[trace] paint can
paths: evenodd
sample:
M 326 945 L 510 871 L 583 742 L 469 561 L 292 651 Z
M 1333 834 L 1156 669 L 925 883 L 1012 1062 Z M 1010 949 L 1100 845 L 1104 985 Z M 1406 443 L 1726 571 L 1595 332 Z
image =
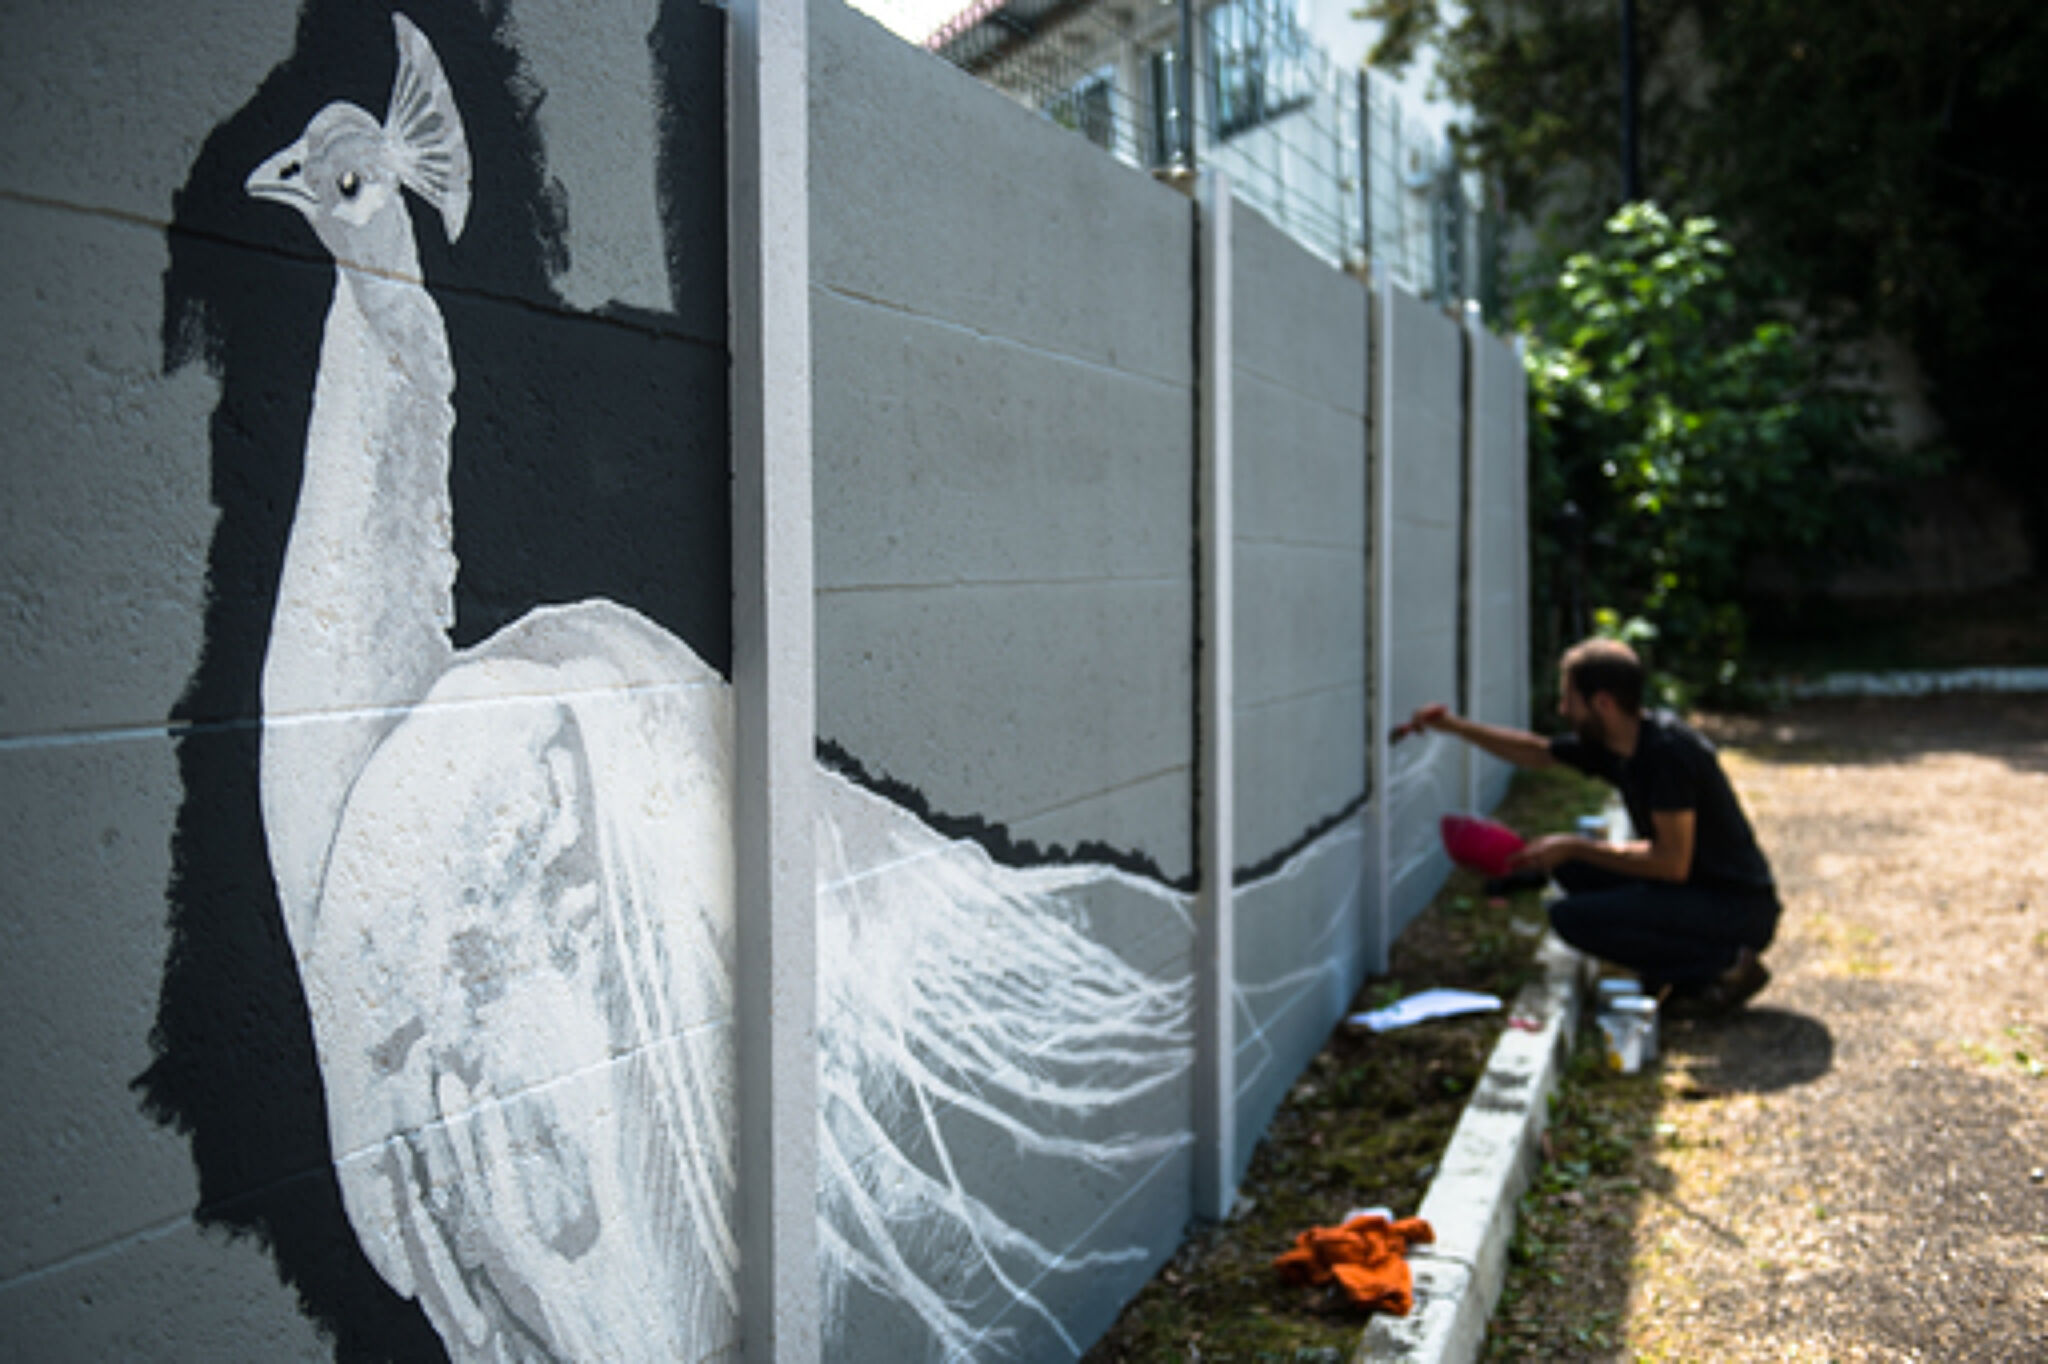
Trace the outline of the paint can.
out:
M 1646 995 L 1617 995 L 1596 1019 L 1605 1039 L 1610 1068 L 1624 1074 L 1634 1074 L 1657 1059 L 1658 1049 L 1656 1002 Z
M 1599 980 L 1596 987 L 1597 995 L 1596 1011 L 1605 1012 L 1612 1008 L 1614 1000 L 1630 996 L 1637 996 L 1643 993 L 1639 980 L 1623 977 L 1606 977 Z

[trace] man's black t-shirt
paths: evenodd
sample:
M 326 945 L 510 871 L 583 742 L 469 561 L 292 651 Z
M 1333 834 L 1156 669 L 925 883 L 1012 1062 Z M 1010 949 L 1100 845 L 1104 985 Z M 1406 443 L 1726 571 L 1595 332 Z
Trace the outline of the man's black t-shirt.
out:
M 1695 847 L 1687 884 L 1715 890 L 1757 893 L 1774 892 L 1773 876 L 1710 742 L 1665 710 L 1644 713 L 1635 751 L 1625 760 L 1603 745 L 1586 743 L 1575 735 L 1554 736 L 1548 743 L 1554 759 L 1617 787 L 1638 834 L 1648 836 L 1653 812 L 1695 811 Z

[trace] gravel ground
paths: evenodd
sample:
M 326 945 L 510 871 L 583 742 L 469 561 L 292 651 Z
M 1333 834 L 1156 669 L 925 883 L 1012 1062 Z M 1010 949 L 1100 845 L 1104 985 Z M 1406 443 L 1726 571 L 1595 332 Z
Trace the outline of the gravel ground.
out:
M 1913 701 L 1807 703 L 1778 716 L 1707 721 L 1777 872 L 1787 912 L 1767 961 L 1776 978 L 1743 1014 L 1725 1022 L 1667 1022 L 1655 1126 L 1614 1189 L 1615 1230 L 1551 1261 L 1550 1274 L 1590 1255 L 1620 1256 L 1620 1264 L 1577 1266 L 1616 1284 L 1580 1358 L 1643 1360 L 1839 1360 L 2048 1361 L 2048 781 L 2048 697 L 1946 697 Z M 1541 1291 L 1524 1291 L 1522 1311 L 1540 1310 Z

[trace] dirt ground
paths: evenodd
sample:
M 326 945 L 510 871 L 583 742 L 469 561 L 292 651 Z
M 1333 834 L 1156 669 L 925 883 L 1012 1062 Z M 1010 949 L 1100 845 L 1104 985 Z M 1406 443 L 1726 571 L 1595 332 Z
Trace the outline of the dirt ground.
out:
M 1808 703 L 1776 716 L 1706 720 L 1774 864 L 1786 913 L 1767 961 L 1776 978 L 1742 1015 L 1720 1022 L 1666 1021 L 1662 1067 L 1629 1083 L 1580 1068 L 1556 1130 L 1557 1158 L 1525 1205 L 1513 1274 L 1486 1351 L 1491 1359 L 2048 1361 L 2048 697 Z

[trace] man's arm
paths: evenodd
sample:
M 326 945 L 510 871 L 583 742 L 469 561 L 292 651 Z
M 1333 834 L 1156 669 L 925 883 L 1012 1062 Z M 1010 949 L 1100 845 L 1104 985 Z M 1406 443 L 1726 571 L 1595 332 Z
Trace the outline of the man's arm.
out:
M 1478 722 L 1455 715 L 1444 704 L 1434 704 L 1417 709 L 1409 723 L 1410 728 L 1431 730 L 1450 734 L 1518 767 L 1536 769 L 1550 766 L 1555 762 L 1546 739 L 1530 732 Z
M 1564 861 L 1578 861 L 1629 877 L 1682 883 L 1689 875 L 1696 835 L 1696 811 L 1653 811 L 1650 839 L 1617 845 L 1573 835 L 1550 835 L 1531 842 L 1512 858 L 1510 866 L 1548 872 Z

